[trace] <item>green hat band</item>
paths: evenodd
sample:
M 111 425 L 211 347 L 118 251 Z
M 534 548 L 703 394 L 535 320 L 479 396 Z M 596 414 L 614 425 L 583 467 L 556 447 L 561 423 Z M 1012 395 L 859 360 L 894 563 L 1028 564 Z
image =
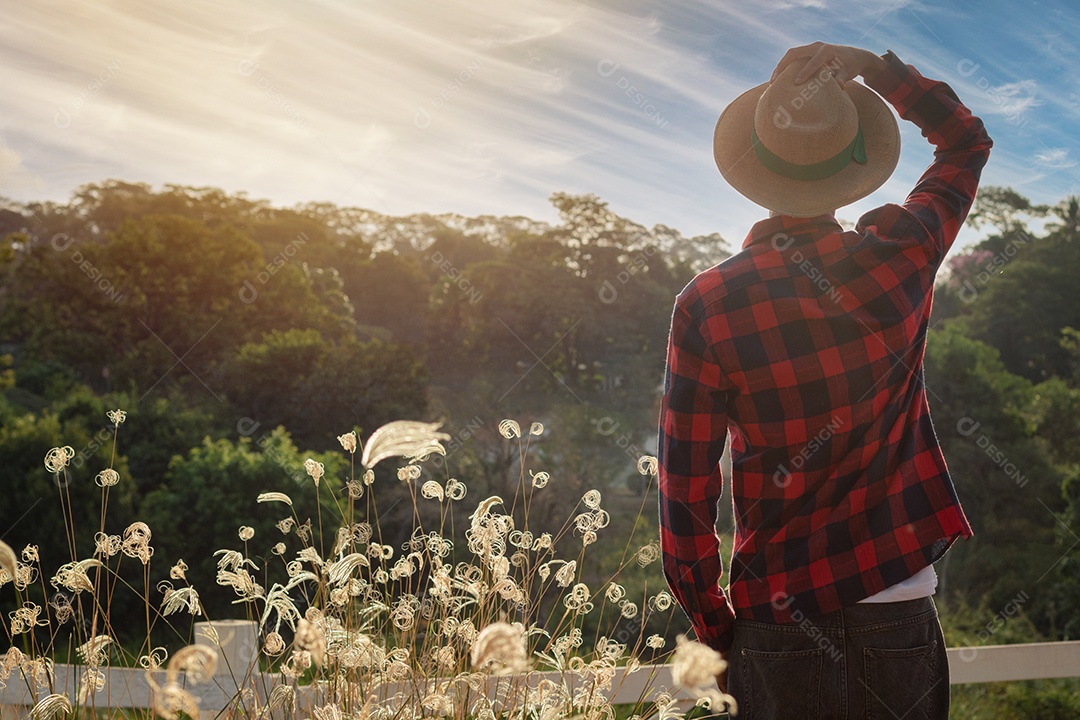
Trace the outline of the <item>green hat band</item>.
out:
M 807 165 L 792 163 L 774 154 L 760 140 L 755 129 L 751 127 L 752 146 L 757 157 L 764 167 L 773 173 L 793 180 L 808 181 L 825 179 L 837 173 L 849 165 L 852 160 L 864 165 L 867 160 L 863 132 L 860 124 L 855 136 L 849 145 L 833 156 L 822 161 Z

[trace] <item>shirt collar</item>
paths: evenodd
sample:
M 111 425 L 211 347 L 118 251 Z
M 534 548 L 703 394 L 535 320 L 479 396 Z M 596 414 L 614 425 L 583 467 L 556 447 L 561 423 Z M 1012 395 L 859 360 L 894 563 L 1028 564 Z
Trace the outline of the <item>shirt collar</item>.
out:
M 832 213 L 808 218 L 780 215 L 771 217 L 754 224 L 742 245 L 743 250 L 753 245 L 773 242 L 778 235 L 790 237 L 797 235 L 817 237 L 821 237 L 834 232 L 844 231 Z

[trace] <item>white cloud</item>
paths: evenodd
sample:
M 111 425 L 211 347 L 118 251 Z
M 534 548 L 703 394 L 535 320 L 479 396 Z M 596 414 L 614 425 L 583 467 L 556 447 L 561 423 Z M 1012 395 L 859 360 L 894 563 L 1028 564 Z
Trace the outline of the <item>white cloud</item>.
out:
M 1030 109 L 1042 105 L 1042 101 L 1036 97 L 1038 86 L 1035 80 L 1029 79 L 1021 81 L 1008 83 L 989 88 L 985 91 L 996 107 L 996 112 L 1010 116 L 1016 116 L 1024 113 Z
M 1044 150 L 1036 152 L 1035 158 L 1036 163 L 1042 166 L 1053 169 L 1061 169 L 1073 167 L 1077 165 L 1076 161 L 1070 158 L 1070 151 L 1066 148 L 1048 148 Z

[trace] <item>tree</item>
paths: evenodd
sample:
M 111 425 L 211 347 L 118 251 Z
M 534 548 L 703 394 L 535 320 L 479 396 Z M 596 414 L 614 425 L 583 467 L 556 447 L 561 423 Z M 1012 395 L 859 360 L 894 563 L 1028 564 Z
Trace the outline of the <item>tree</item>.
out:
M 1049 264 L 1035 260 L 1015 260 L 985 284 L 972 308 L 970 327 L 972 335 L 998 349 L 1007 370 L 1036 382 L 1069 373 L 1069 355 L 1060 342 L 1061 328 L 1069 326 L 1080 327 L 1080 284 L 1075 282 L 1076 268 L 1060 264 Z
M 980 189 L 974 205 L 968 217 L 968 221 L 972 227 L 979 228 L 988 225 L 997 232 L 984 240 L 978 248 L 1000 253 L 1002 246 L 1017 235 L 1026 232 L 1026 221 L 1022 217 L 1037 218 L 1045 216 L 1048 211 L 1048 206 L 1032 204 L 1029 199 L 1010 188 L 987 186 Z
M 264 431 L 256 428 L 250 435 L 232 439 L 204 440 L 202 444 L 171 461 L 165 483 L 147 496 L 140 511 L 152 530 L 158 579 L 168 578 L 168 568 L 182 558 L 190 568 L 186 577 L 199 593 L 210 618 L 226 618 L 236 614 L 229 604 L 236 598 L 231 589 L 216 585 L 216 552 L 220 549 L 246 550 L 237 533 L 241 525 L 252 527 L 255 532 L 246 552 L 256 562 L 263 587 L 269 589 L 266 579 L 271 565 L 282 562 L 270 552 L 275 544 L 283 540 L 290 548 L 289 556 L 302 546 L 294 533 L 283 534 L 275 524 L 288 516 L 301 525 L 311 518 L 313 545 L 326 557 L 339 523 L 335 503 L 341 501 L 341 480 L 344 467 L 340 453 L 315 454 L 299 452 L 283 428 Z M 317 488 L 303 467 L 309 457 L 324 464 L 325 474 Z M 256 498 L 262 492 L 283 492 L 292 499 L 292 508 L 282 503 L 256 503 Z M 326 522 L 320 540 L 317 502 L 323 503 Z
M 267 426 L 286 425 L 300 443 L 325 450 L 336 445 L 336 436 L 353 428 L 371 430 L 391 420 L 420 418 L 425 410 L 426 371 L 408 346 L 373 340 L 364 343 L 350 337 L 337 341 L 327 340 L 314 329 L 269 332 L 260 341 L 244 344 L 224 370 L 225 393 L 237 414 Z
M 383 251 L 368 260 L 352 267 L 348 275 L 344 275 L 345 291 L 354 305 L 356 322 L 362 327 L 368 326 L 384 328 L 389 331 L 389 338 L 397 342 L 419 347 L 424 344 L 431 282 L 412 255 L 405 256 Z
M 1024 589 L 1033 597 L 1027 612 L 1042 631 L 1049 632 L 1053 607 L 1049 592 L 1036 594 L 1033 590 L 1043 575 L 1049 572 L 1060 555 L 1056 545 L 1056 514 L 1063 509 L 1060 493 L 1063 473 L 1051 463 L 1043 440 L 1036 435 L 1032 415 L 1034 395 L 1030 382 L 1008 372 L 996 350 L 964 335 L 956 325 L 929 333 L 925 361 L 925 378 L 935 428 L 962 504 L 976 534 L 973 538 L 955 545 L 939 568 L 943 592 L 959 592 L 969 598 L 984 598 L 988 608 L 1000 608 Z

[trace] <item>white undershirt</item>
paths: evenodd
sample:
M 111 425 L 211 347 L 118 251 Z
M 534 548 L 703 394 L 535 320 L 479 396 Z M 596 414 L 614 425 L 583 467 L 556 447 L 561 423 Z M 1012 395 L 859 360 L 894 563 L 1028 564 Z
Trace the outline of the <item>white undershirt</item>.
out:
M 899 602 L 932 596 L 936 589 L 938 578 L 932 565 L 928 565 L 904 581 L 891 586 L 876 594 L 858 602 L 862 603 Z

